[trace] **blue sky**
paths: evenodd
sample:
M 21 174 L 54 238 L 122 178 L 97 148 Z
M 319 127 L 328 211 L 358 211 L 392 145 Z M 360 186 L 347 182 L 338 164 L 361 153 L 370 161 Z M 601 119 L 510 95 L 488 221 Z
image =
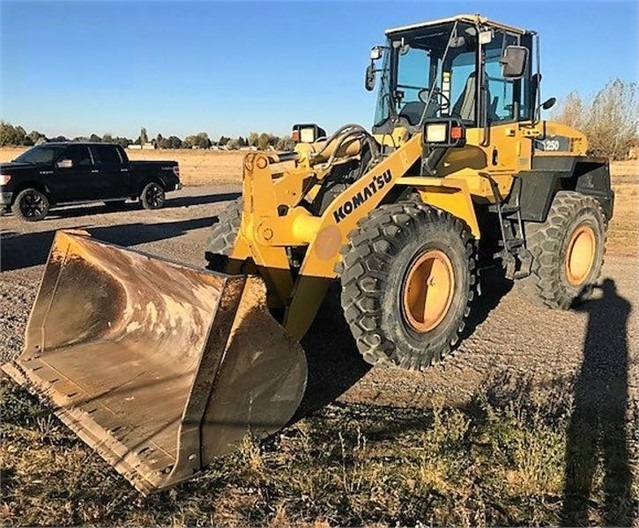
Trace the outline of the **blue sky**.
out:
M 385 28 L 475 11 L 505 23 L 537 30 L 541 36 L 543 95 L 562 97 L 574 89 L 589 98 L 614 77 L 637 81 L 637 38 L 638 10 L 636 1 L 542 1 L 512 0 L 507 2 L 417 1 L 407 2 L 385 1 L 291 1 L 273 2 L 213 1 L 73 2 L 0 0 L 1 119 L 49 134 L 80 135 L 111 133 L 136 138 L 142 125 L 146 127 L 150 136 L 175 134 L 181 136 L 205 130 L 212 137 L 245 135 L 252 131 L 268 131 L 280 135 L 287 134 L 294 122 L 316 122 L 330 131 L 349 121 L 371 126 L 376 98 L 362 87 L 370 46 L 382 43 Z

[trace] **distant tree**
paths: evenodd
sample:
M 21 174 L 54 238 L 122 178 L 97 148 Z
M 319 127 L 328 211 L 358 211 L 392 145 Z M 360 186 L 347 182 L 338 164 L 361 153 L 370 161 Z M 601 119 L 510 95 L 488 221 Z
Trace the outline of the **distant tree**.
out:
M 258 145 L 259 134 L 256 132 L 251 132 L 248 137 L 248 146 L 250 146 L 257 147 Z
M 631 144 L 637 141 L 639 130 L 639 94 L 637 84 L 616 79 L 608 83 L 596 96 L 584 124 L 584 128 L 589 140 L 589 151 L 596 156 L 607 156 L 613 159 L 625 159 Z
M 552 119 L 577 129 L 584 133 L 588 139 L 589 153 L 596 156 L 602 156 L 617 160 L 625 159 L 632 145 L 637 143 L 639 138 L 639 90 L 637 84 L 616 79 L 611 81 L 601 90 L 597 94 L 592 102 L 585 104 L 579 95 L 574 92 L 569 94 L 556 111 L 552 115 Z
M 211 141 L 206 132 L 201 132 L 195 135 L 195 146 L 199 146 L 198 147 L 203 149 L 207 149 L 211 147 Z
M 142 127 L 141 130 L 139 138 L 138 138 L 140 146 L 145 144 L 148 143 L 148 136 L 146 128 Z
M 0 121 L 0 146 L 19 146 L 23 144 L 27 132 L 20 126 L 14 126 L 7 122 Z
M 217 144 L 220 146 L 226 146 L 229 142 L 231 139 L 231 138 L 223 136 L 221 136 Z
M 114 141 L 112 135 L 109 133 L 105 133 L 102 137 L 101 143 L 113 143 Z
M 22 146 L 26 146 L 30 147 L 35 145 L 34 141 L 27 135 L 28 136 L 25 136 L 22 142 Z
M 190 136 L 186 136 L 183 142 L 183 147 L 186 148 L 191 148 L 195 146 L 196 140 L 196 136 L 192 135 L 188 135 Z
M 257 145 L 258 149 L 262 150 L 266 150 L 268 147 L 271 140 L 271 135 L 266 133 L 261 133 L 258 138 Z
M 278 141 L 275 148 L 280 151 L 293 151 L 295 146 L 295 142 L 289 137 L 283 137 L 278 139 Z
M 581 130 L 585 116 L 585 109 L 584 104 L 579 94 L 573 91 L 568 94 L 565 99 L 560 105 L 551 115 L 551 119 L 565 124 L 576 129 Z
M 101 137 L 94 133 L 89 137 L 89 141 L 92 142 L 101 142 Z
M 59 135 L 54 137 L 50 140 L 53 142 L 66 142 L 70 141 L 67 137 L 62 135 Z
M 34 145 L 39 143 L 40 139 L 46 139 L 45 135 L 35 130 L 30 132 L 27 136 L 32 141 Z
M 244 147 L 248 146 L 248 141 L 241 136 L 239 136 L 237 140 L 238 142 L 239 147 Z
M 169 148 L 173 149 L 177 149 L 182 148 L 183 144 L 182 140 L 179 137 L 175 136 L 170 136 L 168 139 Z
M 131 139 L 122 137 L 116 137 L 112 139 L 112 142 L 117 144 L 125 148 L 134 143 Z

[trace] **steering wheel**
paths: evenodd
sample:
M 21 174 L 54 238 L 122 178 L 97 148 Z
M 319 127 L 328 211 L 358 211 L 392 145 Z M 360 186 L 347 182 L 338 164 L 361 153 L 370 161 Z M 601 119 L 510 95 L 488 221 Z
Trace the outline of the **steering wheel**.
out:
M 418 99 L 425 104 L 428 104 L 430 96 L 431 90 L 430 88 L 424 88 L 418 92 Z M 434 87 L 432 91 L 434 95 L 439 97 L 447 104 L 450 109 L 451 106 L 450 99 L 445 95 L 443 93 L 438 87 Z M 440 109 L 444 104 L 440 103 L 439 105 Z

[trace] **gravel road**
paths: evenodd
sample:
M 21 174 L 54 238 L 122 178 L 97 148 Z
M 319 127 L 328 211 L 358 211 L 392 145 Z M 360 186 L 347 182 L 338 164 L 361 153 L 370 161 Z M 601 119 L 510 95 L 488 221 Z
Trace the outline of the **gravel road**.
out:
M 639 343 L 636 305 L 639 301 L 637 263 L 633 258 L 610 255 L 606 259 L 602 279 L 607 279 L 595 299 L 576 311 L 555 311 L 531 305 L 522 295 L 494 272 L 487 273 L 483 281 L 483 294 L 467 331 L 468 335 L 453 356 L 424 373 L 409 373 L 398 370 L 368 367 L 359 357 L 337 308 L 335 298 L 329 298 L 303 343 L 309 358 L 310 375 L 306 408 L 319 407 L 337 398 L 344 402 L 414 407 L 433 405 L 435 401 L 463 403 L 488 380 L 526 376 L 534 383 L 552 387 L 574 377 L 577 372 L 588 383 L 598 379 L 606 386 L 620 386 L 611 396 L 637 400 Z M 53 211 L 45 221 L 28 224 L 7 216 L 1 218 L 0 359 L 7 360 L 20 352 L 25 328 L 54 233 L 58 228 L 85 228 L 96 238 L 139 249 L 198 266 L 204 266 L 203 253 L 209 230 L 217 214 L 240 190 L 236 184 L 190 188 L 169 195 L 165 209 L 146 212 L 133 203 L 120 212 L 108 212 L 102 205 L 76 206 Z

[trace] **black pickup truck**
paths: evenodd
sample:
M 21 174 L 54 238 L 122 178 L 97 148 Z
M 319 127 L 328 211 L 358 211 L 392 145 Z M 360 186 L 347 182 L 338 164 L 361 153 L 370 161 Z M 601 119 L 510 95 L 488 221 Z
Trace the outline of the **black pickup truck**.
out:
M 145 209 L 158 209 L 164 205 L 166 192 L 180 189 L 179 166 L 176 161 L 130 161 L 125 151 L 120 145 L 100 143 L 60 143 L 50 142 L 31 148 L 11 162 L 0 165 L 0 208 L 3 213 L 11 210 L 15 216 L 27 221 L 36 221 L 44 218 L 52 206 L 101 201 L 112 207 L 121 205 L 128 199 L 139 200 Z

